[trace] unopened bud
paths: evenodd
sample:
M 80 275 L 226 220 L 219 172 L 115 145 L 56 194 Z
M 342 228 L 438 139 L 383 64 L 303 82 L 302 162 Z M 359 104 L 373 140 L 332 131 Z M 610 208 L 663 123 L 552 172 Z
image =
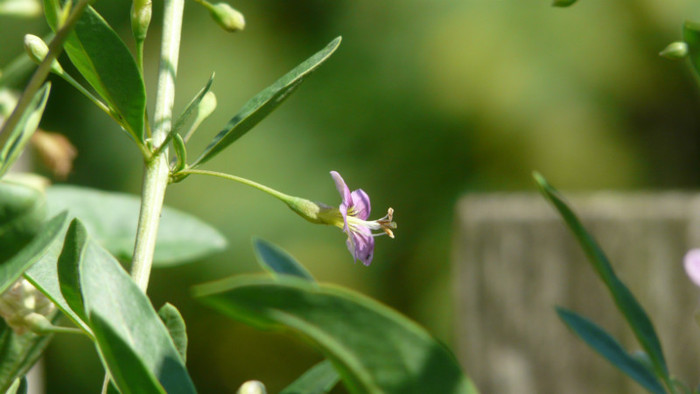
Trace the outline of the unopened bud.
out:
M 237 392 L 237 394 L 266 394 L 266 389 L 263 383 L 259 381 L 255 380 L 251 380 L 244 383 L 240 387 Z
M 31 60 L 38 64 L 42 62 L 47 55 L 49 51 L 48 47 L 44 41 L 40 37 L 29 34 L 25 34 L 24 41 L 25 49 Z M 61 74 L 64 72 L 62 68 L 58 62 L 54 60 L 51 66 L 51 71 L 57 74 Z
M 206 2 L 201 2 L 209 11 L 213 19 L 225 30 L 231 32 L 235 32 L 243 30 L 245 26 L 245 20 L 243 15 L 228 4 L 224 3 L 211 4 Z
M 553 0 L 552 5 L 552 6 L 557 7 L 568 7 L 574 4 L 577 0 Z
M 673 60 L 681 60 L 688 56 L 688 45 L 684 42 L 672 42 L 658 54 L 666 59 Z
M 137 42 L 142 42 L 145 40 L 152 15 L 152 1 L 148 0 L 134 0 L 132 4 L 131 15 L 131 20 L 132 30 L 134 37 Z
M 48 299 L 25 279 L 21 279 L 15 283 L 4 293 L 0 297 L 0 315 L 12 329 L 15 332 L 20 336 L 28 331 L 40 332 L 50 325 L 46 317 L 50 315 L 54 312 L 55 308 L 52 302 Z

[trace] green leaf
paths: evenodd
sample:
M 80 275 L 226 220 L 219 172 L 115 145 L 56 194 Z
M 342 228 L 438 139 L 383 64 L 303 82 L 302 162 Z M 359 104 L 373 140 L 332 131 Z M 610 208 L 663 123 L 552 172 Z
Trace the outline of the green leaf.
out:
M 552 2 L 552 6 L 557 7 L 568 7 L 574 4 L 577 0 L 553 0 Z
M 175 133 L 179 133 L 191 118 L 194 114 L 198 112 L 200 103 L 206 94 L 210 91 L 214 78 L 214 74 L 212 74 L 209 79 L 207 83 L 197 94 L 190 102 L 186 107 L 182 114 L 179 116 L 174 124 L 172 129 L 164 143 L 167 143 L 172 137 Z
M 238 276 L 227 280 L 195 287 L 194 294 L 203 302 L 230 317 L 261 329 L 286 331 L 299 335 L 313 344 L 333 363 L 349 391 L 355 393 L 381 392 L 396 393 L 477 393 L 470 381 L 464 375 L 452 354 L 417 324 L 385 306 L 358 293 L 330 285 L 315 285 L 303 279 L 286 275 L 275 278 L 264 276 Z
M 76 313 L 82 321 L 88 322 L 88 318 L 86 314 L 81 287 L 79 271 L 81 262 L 86 258 L 91 258 L 91 256 L 85 256 L 88 239 L 88 233 L 84 226 L 74 219 L 71 222 L 65 236 L 62 250 L 57 260 L 58 276 L 60 290 L 70 309 Z
M 76 218 L 66 234 L 65 245 L 75 245 L 80 252 L 70 254 L 80 260 L 76 262 L 70 262 L 62 255 L 59 259 L 59 276 L 62 280 L 72 273 L 79 276 L 60 283 L 61 287 L 74 286 L 71 292 L 81 295 L 84 312 L 94 333 L 97 347 L 113 380 L 122 393 L 161 392 L 174 393 L 194 393 L 195 389 L 165 326 L 152 306 L 148 298 L 131 279 L 116 260 L 105 250 L 85 235 L 86 231 Z M 64 290 L 64 296 L 69 297 Z M 73 269 L 77 264 L 78 270 Z
M 25 272 L 24 277 L 56 305 L 59 310 L 86 333 L 89 337 L 93 337 L 92 331 L 84 320 L 73 311 L 63 296 L 58 279 L 57 264 L 58 259 L 63 247 L 65 234 L 65 230 L 63 228 L 58 238 L 51 245 L 48 250 L 38 262 L 33 265 Z M 63 225 L 67 228 L 69 226 Z
M 144 142 L 144 124 L 146 105 L 146 97 L 145 86 L 140 71 L 128 48 L 118 35 L 98 13 L 91 7 L 87 7 L 71 33 L 64 44 L 65 51 L 76 68 L 100 96 L 105 100 L 132 138 L 140 144 Z M 56 17 L 56 2 L 49 0 L 44 0 L 47 20 L 52 29 L 56 31 L 57 22 Z
M 16 333 L 7 325 L 3 319 L 0 319 L 0 392 L 6 392 L 12 385 L 16 378 L 24 376 L 39 359 L 50 342 L 52 335 L 37 336 L 36 334 L 29 332 L 20 335 Z M 50 320 L 56 321 L 55 317 Z
M 322 394 L 327 393 L 336 385 L 340 378 L 338 374 L 329 360 L 324 360 L 311 368 L 291 384 L 281 391 L 280 394 Z
M 12 384 L 5 394 L 26 394 L 27 392 L 27 383 L 26 376 L 22 376 L 21 378 L 17 378 Z
M 572 311 L 562 308 L 556 307 L 557 313 L 564 323 L 578 336 L 592 348 L 618 368 L 638 383 L 648 391 L 655 394 L 662 394 L 666 393 L 662 385 L 647 367 L 625 351 L 616 340 L 596 324 Z
M 689 59 L 696 78 L 700 78 L 700 24 L 694 22 L 686 21 L 683 27 L 683 39 L 688 46 Z
M 45 224 L 36 237 L 35 237 L 16 255 L 8 261 L 0 265 L 0 294 L 7 290 L 12 284 L 18 280 L 27 269 L 40 260 L 43 255 L 47 253 L 53 243 L 60 238 L 62 231 L 67 219 L 66 212 L 58 215 Z
M 41 186 L 33 185 L 26 181 L 19 179 L 6 179 L 0 180 L 0 265 L 6 263 L 32 241 L 41 230 L 46 218 L 46 196 Z
M 263 268 L 276 275 L 291 275 L 313 282 L 315 281 L 313 277 L 305 267 L 295 260 L 292 256 L 282 249 L 264 240 L 254 237 L 253 242 L 256 256 L 259 263 Z
M 640 344 L 651 360 L 656 374 L 666 382 L 670 382 L 668 371 L 659 340 L 652 323 L 647 314 L 624 283 L 618 278 L 607 258 L 592 236 L 587 232 L 577 217 L 562 199 L 554 188 L 539 174 L 535 172 L 534 176 L 542 193 L 558 211 L 580 244 L 594 269 L 609 291 L 617 307 L 625 318 Z
M 215 137 L 191 166 L 193 168 L 205 163 L 246 133 L 275 109 L 301 84 L 306 77 L 328 59 L 341 43 L 341 37 L 337 37 L 322 50 L 318 52 L 279 79 L 273 84 L 259 93 L 246 103 L 243 107 Z
M 169 303 L 165 303 L 157 313 L 165 325 L 174 343 L 175 347 L 180 355 L 184 364 L 186 359 L 188 340 L 185 321 L 176 307 Z
M 48 209 L 50 213 L 64 210 L 68 210 L 70 217 L 77 217 L 82 221 L 92 237 L 114 255 L 123 260 L 130 260 L 133 252 L 140 206 L 140 199 L 130 194 L 99 191 L 94 189 L 71 186 L 54 186 L 47 189 Z M 202 258 L 226 248 L 226 240 L 217 230 L 198 219 L 175 209 L 164 207 L 160 223 L 154 260 L 154 267 L 173 266 Z
M 8 133 L 8 136 L 0 150 L 0 178 L 5 174 L 23 151 L 27 143 L 38 127 L 42 117 L 45 106 L 49 96 L 51 86 L 51 82 L 46 82 L 35 94 L 25 111 L 21 116 L 15 127 L 11 130 L 6 130 L 2 133 Z

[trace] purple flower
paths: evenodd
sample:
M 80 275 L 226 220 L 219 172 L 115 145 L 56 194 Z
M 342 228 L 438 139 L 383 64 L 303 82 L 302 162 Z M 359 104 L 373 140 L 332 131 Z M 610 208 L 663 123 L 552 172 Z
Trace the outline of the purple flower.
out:
M 689 278 L 698 286 L 700 286 L 700 249 L 692 249 L 685 254 L 684 261 L 684 267 Z
M 338 209 L 342 217 L 342 223 L 339 219 L 334 223 L 348 235 L 347 246 L 355 261 L 360 260 L 364 265 L 369 266 L 373 258 L 374 244 L 374 236 L 387 234 L 394 239 L 392 230 L 397 227 L 393 219 L 393 209 L 389 207 L 387 215 L 380 219 L 367 222 L 371 209 L 369 196 L 361 188 L 351 192 L 341 176 L 338 172 L 330 171 L 331 175 L 342 198 L 342 201 Z M 371 231 L 382 231 L 376 234 Z

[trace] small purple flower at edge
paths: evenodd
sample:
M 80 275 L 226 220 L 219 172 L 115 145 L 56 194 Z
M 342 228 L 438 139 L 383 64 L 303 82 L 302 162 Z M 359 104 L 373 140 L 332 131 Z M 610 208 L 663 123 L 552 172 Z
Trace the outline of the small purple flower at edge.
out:
M 380 219 L 367 222 L 371 209 L 369 196 L 361 188 L 351 192 L 339 173 L 335 171 L 330 171 L 342 200 L 339 209 L 343 222 L 338 221 L 334 224 L 342 229 L 348 236 L 346 243 L 349 250 L 355 260 L 360 260 L 365 266 L 369 266 L 373 258 L 374 244 L 374 237 L 385 234 L 395 238 L 392 230 L 397 227 L 393 219 L 393 209 L 389 207 L 387 215 Z M 371 231 L 382 231 L 376 234 Z
M 688 276 L 695 285 L 700 286 L 700 249 L 692 249 L 685 254 L 684 261 L 684 267 Z

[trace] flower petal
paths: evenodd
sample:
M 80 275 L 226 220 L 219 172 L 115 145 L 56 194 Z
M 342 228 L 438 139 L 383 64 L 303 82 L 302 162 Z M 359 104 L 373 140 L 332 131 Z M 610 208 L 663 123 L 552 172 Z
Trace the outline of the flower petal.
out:
M 690 279 L 698 286 L 700 286 L 700 249 L 692 249 L 685 255 L 684 260 L 684 266 L 687 274 Z
M 349 207 L 352 205 L 352 199 L 350 190 L 339 173 L 335 171 L 331 171 L 330 173 L 334 180 L 338 191 L 340 194 L 342 199 L 342 203 Z
M 351 193 L 351 197 L 353 204 L 351 208 L 354 216 L 360 218 L 358 219 L 366 220 L 369 218 L 371 209 L 369 195 L 361 189 L 357 189 Z
M 348 240 L 346 242 L 349 250 L 353 256 L 355 261 L 360 260 L 366 266 L 370 266 L 373 256 L 373 252 L 375 243 L 374 238 L 371 234 L 370 230 L 364 227 L 360 227 L 355 231 L 350 231 Z

